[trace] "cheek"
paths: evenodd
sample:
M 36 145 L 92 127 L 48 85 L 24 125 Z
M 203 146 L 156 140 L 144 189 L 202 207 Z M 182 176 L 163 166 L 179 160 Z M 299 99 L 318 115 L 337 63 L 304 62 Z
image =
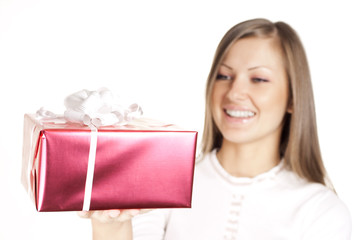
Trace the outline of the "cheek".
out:
M 215 122 L 216 125 L 219 126 L 221 120 L 222 110 L 221 106 L 225 93 L 224 89 L 222 87 L 215 84 L 215 85 L 212 91 L 211 97 L 211 101 L 210 105 L 211 113 L 212 117 Z
M 211 98 L 211 104 L 212 108 L 214 108 L 220 105 L 225 93 L 224 89 L 219 86 L 215 83 L 212 91 Z
M 279 91 L 273 91 L 270 93 L 266 94 L 262 94 L 262 95 L 258 97 L 259 101 L 258 103 L 260 108 L 264 110 L 269 114 L 273 115 L 277 115 L 279 119 L 282 119 L 285 114 L 287 109 L 288 99 L 288 94 L 287 89 L 283 88 Z

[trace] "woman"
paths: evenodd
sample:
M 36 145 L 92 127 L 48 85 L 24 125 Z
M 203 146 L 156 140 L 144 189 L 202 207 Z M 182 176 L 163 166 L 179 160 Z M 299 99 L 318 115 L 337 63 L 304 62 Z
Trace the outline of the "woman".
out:
M 133 219 L 133 228 L 130 220 L 139 210 L 116 210 L 82 213 L 87 217 L 92 217 L 94 239 L 131 239 L 133 230 L 134 239 L 306 239 L 350 239 L 351 223 L 348 210 L 335 194 L 327 178 L 321 157 L 317 133 L 313 95 L 307 60 L 301 43 L 293 28 L 282 22 L 273 23 L 264 19 L 254 19 L 236 25 L 227 32 L 219 44 L 208 79 L 206 91 L 206 108 L 202 150 L 203 156 L 196 166 L 192 209 L 155 210 L 138 216 Z

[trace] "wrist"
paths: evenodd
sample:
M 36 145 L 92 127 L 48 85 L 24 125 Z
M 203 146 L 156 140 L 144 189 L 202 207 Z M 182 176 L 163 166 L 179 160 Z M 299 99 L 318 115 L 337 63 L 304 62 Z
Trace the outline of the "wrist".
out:
M 93 240 L 97 240 L 116 239 L 132 239 L 132 225 L 131 220 L 123 221 L 121 221 L 103 222 L 97 219 L 92 218 L 91 220 L 92 224 L 93 236 Z

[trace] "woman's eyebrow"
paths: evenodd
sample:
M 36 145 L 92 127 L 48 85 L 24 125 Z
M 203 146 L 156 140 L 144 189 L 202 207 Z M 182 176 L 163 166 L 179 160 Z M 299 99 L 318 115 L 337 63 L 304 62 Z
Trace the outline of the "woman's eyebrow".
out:
M 272 68 L 262 65 L 258 65 L 260 66 L 256 66 L 248 68 L 248 71 L 252 71 L 258 69 L 262 69 L 268 72 L 272 72 L 273 70 Z
M 269 71 L 273 70 L 269 67 L 264 65 L 257 65 L 259 66 L 255 66 L 248 68 L 249 71 L 259 69 L 264 69 Z M 220 67 L 221 66 L 222 66 L 229 69 L 229 70 L 233 70 L 234 69 L 225 63 L 221 63 Z
M 221 66 L 223 66 L 231 70 L 234 70 L 232 68 L 224 63 L 222 63 Z
M 271 71 L 272 69 L 269 67 L 262 65 L 258 65 L 260 66 L 256 66 L 248 68 L 248 70 L 253 70 L 261 68 L 264 69 Z

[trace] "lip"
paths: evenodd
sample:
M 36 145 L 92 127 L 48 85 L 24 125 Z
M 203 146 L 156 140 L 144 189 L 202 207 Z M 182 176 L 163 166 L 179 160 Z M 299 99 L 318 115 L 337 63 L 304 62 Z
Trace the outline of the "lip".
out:
M 252 107 L 245 106 L 241 106 L 233 104 L 227 104 L 222 106 L 223 109 L 234 110 L 244 111 L 248 111 L 257 112 L 254 110 L 250 108 Z

